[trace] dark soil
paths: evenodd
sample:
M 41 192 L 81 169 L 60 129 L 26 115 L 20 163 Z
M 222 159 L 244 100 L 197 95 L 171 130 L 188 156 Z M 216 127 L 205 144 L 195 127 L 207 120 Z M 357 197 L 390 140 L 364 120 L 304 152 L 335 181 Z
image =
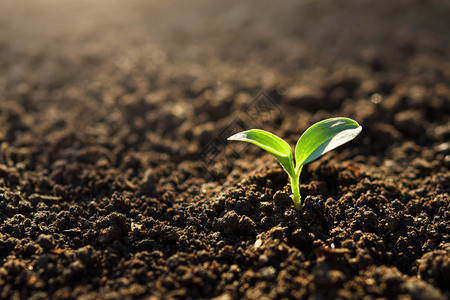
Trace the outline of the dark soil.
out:
M 1 0 L 0 11 L 0 299 L 211 299 L 388 299 L 449 299 L 450 290 L 450 5 L 448 1 L 255 1 L 111 1 Z M 295 210 L 289 197 L 290 189 L 286 174 L 273 158 L 252 145 L 228 144 L 223 139 L 240 129 L 259 127 L 271 131 L 294 144 L 304 130 L 318 120 L 342 115 L 355 119 L 364 127 L 360 137 L 306 166 L 301 177 L 301 191 L 305 204 L 301 212 Z

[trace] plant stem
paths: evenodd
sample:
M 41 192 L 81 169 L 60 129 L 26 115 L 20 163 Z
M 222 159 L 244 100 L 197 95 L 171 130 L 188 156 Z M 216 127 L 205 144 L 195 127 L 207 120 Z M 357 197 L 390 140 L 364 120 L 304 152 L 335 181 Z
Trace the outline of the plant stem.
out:
M 295 173 L 293 177 L 290 176 L 291 181 L 291 185 L 292 193 L 291 197 L 294 203 L 294 207 L 298 210 L 300 211 L 302 209 L 302 205 L 300 192 L 299 187 L 299 178 L 301 173 L 302 167 L 300 167 Z

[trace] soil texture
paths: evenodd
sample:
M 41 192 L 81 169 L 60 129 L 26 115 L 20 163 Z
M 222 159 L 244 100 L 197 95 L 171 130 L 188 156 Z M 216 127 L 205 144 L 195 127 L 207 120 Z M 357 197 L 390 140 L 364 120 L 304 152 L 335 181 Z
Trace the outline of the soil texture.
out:
M 373 1 L 212 1 L 27 0 L 1 0 L 0 9 L 0 299 L 450 299 L 450 4 L 447 0 Z M 226 137 L 242 129 L 259 128 L 273 132 L 294 146 L 301 133 L 316 121 L 335 116 L 348 116 L 362 125 L 363 131 L 357 138 L 305 167 L 300 179 L 303 211 L 294 210 L 287 176 L 273 157 L 252 145 L 226 142 Z

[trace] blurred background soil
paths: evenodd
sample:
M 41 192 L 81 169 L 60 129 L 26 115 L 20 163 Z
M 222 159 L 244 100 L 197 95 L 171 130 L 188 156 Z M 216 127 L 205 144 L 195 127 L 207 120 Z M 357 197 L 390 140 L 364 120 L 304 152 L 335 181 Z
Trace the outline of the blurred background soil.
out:
M 286 1 L 244 1 L 42 0 L 0 1 L 0 299 L 118 299 L 135 299 L 149 297 L 176 299 L 272 299 L 289 298 L 346 299 L 403 297 L 407 299 L 447 299 L 450 295 L 450 3 L 444 0 L 376 1 Z M 322 118 L 349 116 L 364 126 L 359 138 L 306 167 L 301 177 L 301 188 L 306 204 L 302 212 L 295 211 L 290 201 L 287 176 L 273 158 L 254 147 L 225 143 L 224 138 L 239 130 L 256 127 L 270 130 L 294 144 L 303 130 Z

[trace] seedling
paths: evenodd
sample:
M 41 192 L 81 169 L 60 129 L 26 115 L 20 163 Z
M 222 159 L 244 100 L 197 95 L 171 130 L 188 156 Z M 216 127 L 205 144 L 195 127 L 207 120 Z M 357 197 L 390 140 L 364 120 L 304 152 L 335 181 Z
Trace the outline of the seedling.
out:
M 295 148 L 295 165 L 292 150 L 289 144 L 277 136 L 269 132 L 258 129 L 252 129 L 238 133 L 228 138 L 228 140 L 243 141 L 251 143 L 265 150 L 273 155 L 279 162 L 287 173 L 290 179 L 292 192 L 291 197 L 297 210 L 301 210 L 302 206 L 301 197 L 299 189 L 299 179 L 303 166 L 308 163 L 313 161 L 329 151 L 353 139 L 361 132 L 362 128 L 356 121 L 348 118 L 338 117 L 323 120 L 313 125 L 306 130 L 299 139 Z

